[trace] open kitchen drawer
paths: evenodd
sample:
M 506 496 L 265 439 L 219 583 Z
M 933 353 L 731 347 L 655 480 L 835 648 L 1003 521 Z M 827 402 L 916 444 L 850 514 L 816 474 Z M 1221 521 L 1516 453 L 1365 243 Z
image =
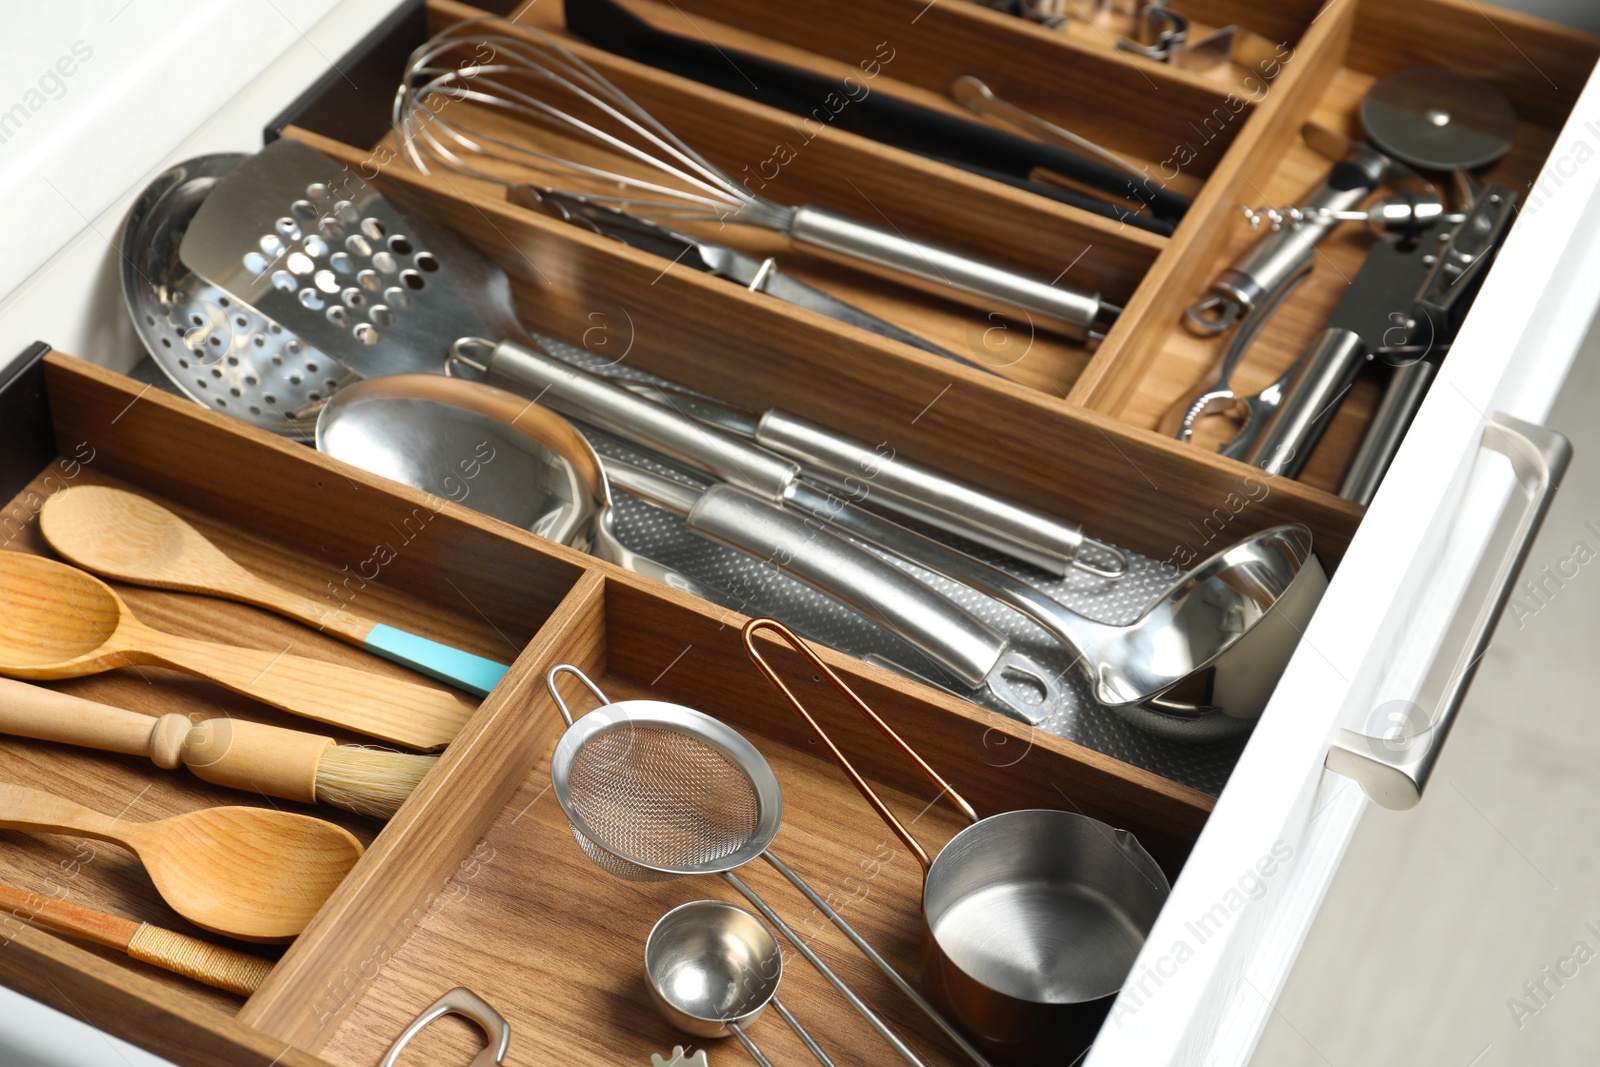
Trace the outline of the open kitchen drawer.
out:
M 1127 233 L 1088 217 L 1005 198 L 996 218 L 1020 258 L 1030 224 L 1059 238 L 1028 265 L 1044 268 L 1059 251 L 1102 242 L 1116 253 L 1085 267 L 1129 312 L 1095 353 L 1062 349 L 1003 381 L 798 317 L 762 314 L 749 297 L 717 295 L 735 333 L 776 363 L 741 381 L 683 338 L 643 347 L 642 364 L 760 406 L 786 381 L 805 380 L 807 356 L 784 350 L 787 331 L 833 332 L 842 351 L 891 369 L 908 416 L 953 387 L 905 439 L 907 452 L 966 474 L 998 469 L 998 487 L 1034 498 L 1146 553 L 1166 555 L 1188 517 L 1203 518 L 1250 470 L 1164 441 L 1153 427 L 1215 354 L 1176 330 L 1177 315 L 1229 259 L 1239 231 L 1219 224 L 1238 202 L 1286 204 L 1314 180 L 1316 166 L 1292 135 L 1303 115 L 1349 123 L 1354 100 L 1375 74 L 1428 61 L 1490 75 L 1533 115 L 1531 140 L 1506 163 L 1516 188 L 1541 177 L 1378 498 L 1365 513 L 1329 493 L 1373 399 L 1353 403 L 1302 483 L 1279 482 L 1258 524 L 1293 519 L 1312 525 L 1336 576 L 1274 698 L 1209 816 L 1207 799 L 1067 746 L 1029 770 L 1044 805 L 1051 785 L 1078 797 L 1082 774 L 1112 791 L 1095 812 L 1136 832 L 1178 874 L 1172 896 L 1087 1062 L 1094 1064 L 1244 1063 L 1367 798 L 1352 781 L 1323 769 L 1337 729 L 1383 733 L 1404 700 L 1431 712 L 1430 665 L 1456 659 L 1454 620 L 1476 569 L 1507 551 L 1495 534 L 1500 514 L 1519 505 L 1506 461 L 1480 449 L 1485 420 L 1496 411 L 1539 422 L 1600 302 L 1600 256 L 1584 237 L 1600 225 L 1600 174 L 1593 170 L 1600 90 L 1577 85 L 1594 59 L 1593 42 L 1471 3 L 1361 4 L 1278 6 L 1273 27 L 1310 55 L 1337 58 L 1290 69 L 1204 160 L 1196 207 L 1172 239 Z M 477 937 L 476 920 L 459 910 L 425 908 L 397 943 L 371 929 L 453 883 L 509 907 L 521 891 L 520 868 L 473 861 L 478 835 L 495 842 L 537 793 L 515 794 L 549 748 L 550 710 L 499 752 L 452 751 L 456 767 L 479 758 L 500 777 L 440 774 L 422 811 L 448 822 L 452 788 L 478 796 L 482 825 L 451 824 L 449 834 L 402 814 L 367 870 L 397 876 L 348 886 L 245 1012 L 197 1007 L 165 984 L 32 931 L 0 955 L 5 983 L 185 1064 L 371 1063 L 408 1016 L 455 981 L 438 959 Z M 714 633 L 713 613 L 571 556 L 588 574 L 567 589 L 563 624 L 538 632 L 488 713 L 505 717 L 514 700 L 541 707 L 536 673 L 556 655 L 592 656 L 627 693 L 648 686 L 672 657 L 634 641 L 644 633 L 614 610 L 630 596 L 651 597 L 663 625 L 705 629 L 723 670 L 742 673 L 751 698 L 774 703 L 736 652 L 732 630 Z M 0 342 L 46 339 L 125 369 L 140 354 L 114 297 L 117 257 L 104 243 L 148 175 L 128 172 L 126 194 L 0 307 Z M 253 150 L 260 129 L 382 13 L 345 3 L 328 17 L 344 40 L 317 36 L 288 49 L 257 87 L 221 108 L 206 129 L 168 154 L 172 161 L 213 149 Z M 487 215 L 572 250 L 578 280 L 643 271 L 647 261 L 502 206 Z M 523 1003 L 538 939 L 471 964 L 492 1003 L 499 981 Z M 359 972 L 375 947 L 395 956 L 382 980 L 332 1004 L 333 1032 L 317 1032 L 317 998 L 349 968 Z M 1320 289 L 1263 344 L 1287 360 L 1336 298 L 1337 286 Z M 969 179 L 897 157 L 885 173 L 926 178 L 933 211 L 974 188 Z M 1039 42 L 1044 32 L 951 1 L 928 13 Z M 566 1045 L 547 1034 L 518 1031 L 511 1062 L 541 1062 Z M 1120 148 L 1156 156 L 1162 134 L 1124 114 Z M 876 393 L 844 388 L 842 427 L 872 419 Z M 525 319 L 560 333 L 557 310 L 519 288 Z M 1151 484 L 1073 468 L 1117 463 L 1130 450 Z M 989 723 L 981 712 L 913 687 L 954 722 Z M 465 1031 L 446 1032 L 426 1054 L 442 1063 L 465 1057 Z M 886 676 L 856 668 L 892 713 L 906 713 Z M 702 1 L 678 5 L 704 23 L 749 5 Z M 738 708 L 715 706 L 667 673 L 660 684 L 679 698 L 736 717 Z M 1176 75 L 1177 99 L 1217 97 L 1217 86 Z M 1249 5 L 1212 2 L 1207 22 L 1248 21 Z M 916 91 L 915 48 L 905 46 L 893 73 Z M 641 1002 L 638 1040 L 671 1043 Z M 965 328 L 933 307 L 928 328 L 959 340 Z M 951 228 L 977 234 L 981 211 L 968 204 Z M 841 136 L 825 139 L 829 153 L 871 152 Z M 534 930 L 549 909 L 526 905 L 516 919 Z M 796 50 L 828 54 L 827 40 L 794 37 Z M 431 842 L 422 860 L 409 860 L 401 840 Z M 1018 464 L 1019 443 L 1038 444 L 1041 460 Z M 447 203 L 423 181 L 410 180 L 426 203 Z M 710 283 L 691 278 L 672 293 L 708 293 Z M 571 1018 L 563 1035 L 581 1042 L 587 1020 Z M 1264 381 L 1277 372 L 1270 355 L 1257 370 Z M 561 862 L 583 862 L 568 841 Z M 819 1001 L 797 986 L 799 1008 Z M 1113 56 L 1105 69 L 1139 67 Z M 338 930 L 370 933 L 344 943 Z

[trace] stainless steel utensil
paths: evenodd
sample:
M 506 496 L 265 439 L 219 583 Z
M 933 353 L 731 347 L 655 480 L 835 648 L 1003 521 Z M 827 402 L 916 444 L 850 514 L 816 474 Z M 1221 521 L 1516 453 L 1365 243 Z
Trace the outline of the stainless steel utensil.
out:
M 486 386 L 435 375 L 391 375 L 352 384 L 325 406 L 316 428 L 318 448 L 326 454 L 506 521 L 713 602 L 726 603 L 729 595 L 630 550 L 615 535 L 611 492 L 598 458 L 584 438 L 564 419 L 522 398 Z
M 734 484 L 778 505 L 797 510 L 843 533 L 991 596 L 1029 617 L 1076 653 L 1097 700 L 1142 729 L 1179 740 L 1207 740 L 1248 730 L 1262 710 L 1326 585 L 1326 574 L 1312 553 L 1309 530 L 1298 526 L 1272 528 L 1223 551 L 1180 578 L 1134 622 L 1117 627 L 1086 619 L 1013 575 L 859 508 L 809 483 L 759 449 L 540 353 L 512 352 L 516 365 L 538 376 L 519 382 L 588 421 L 730 481 L 702 497 L 695 489 L 616 466 L 607 467 L 613 479 L 660 505 L 689 515 L 690 528 L 720 540 L 756 536 L 756 529 L 722 522 L 719 503 L 739 496 Z M 1054 678 L 1007 650 L 982 678 L 961 677 L 968 687 L 985 686 L 1027 722 L 1058 701 Z M 1044 703 L 1019 706 L 1013 679 L 1043 689 Z M 887 590 L 872 595 L 880 607 L 900 601 Z M 836 566 L 825 557 L 817 565 L 832 571 Z
M 1519 196 L 1504 186 L 1492 185 L 1481 192 L 1476 204 L 1435 254 L 1432 268 L 1410 311 L 1409 322 L 1415 323 L 1406 335 L 1427 334 L 1431 341 L 1430 350 L 1423 354 L 1393 354 L 1401 347 L 1390 342 L 1378 355 L 1394 365 L 1394 370 L 1339 492 L 1341 496 L 1366 505 L 1371 502 L 1437 372 L 1438 365 L 1454 341 L 1513 222 Z
M 706 239 L 682 233 L 650 220 L 597 203 L 587 197 L 519 185 L 508 190 L 508 199 L 522 206 L 532 208 L 632 247 L 652 252 L 674 263 L 733 281 L 749 289 L 950 360 L 994 373 L 993 369 L 952 352 L 780 271 L 771 257 L 762 261 Z
M 471 1061 L 470 1067 L 500 1067 L 509 1049 L 510 1025 L 494 1008 L 472 991 L 462 986 L 450 990 L 418 1015 L 396 1039 L 387 1051 L 378 1067 L 395 1067 L 403 1050 L 416 1035 L 443 1015 L 456 1015 L 472 1020 L 485 1034 L 489 1044 Z
M 1084 535 L 1081 527 L 1027 508 L 777 409 L 741 420 L 737 411 L 725 411 L 756 444 L 707 425 L 683 412 L 642 398 L 592 372 L 525 345 L 505 341 L 497 345 L 476 339 L 459 342 L 452 350 L 452 360 L 485 375 L 490 382 L 534 395 L 551 407 L 778 503 L 802 472 L 846 483 L 876 504 L 985 545 L 1060 577 L 1072 566 L 1107 579 L 1120 577 L 1128 566 L 1125 552 Z
M 921 1067 L 921 1060 L 734 871 L 759 856 L 778 871 L 975 1062 L 986 1065 L 984 1057 L 803 879 L 769 849 L 782 823 L 782 792 L 768 762 L 748 740 L 716 719 L 688 707 L 652 700 L 611 701 L 578 667 L 560 663 L 547 673 L 547 686 L 568 728 L 558 742 L 551 760 L 552 789 L 584 854 L 609 873 L 628 880 L 659 881 L 697 874 L 719 874 L 824 977 L 907 1063 Z M 575 676 L 602 705 L 575 721 L 555 682 L 563 672 Z
M 1033 621 L 1077 654 L 1075 665 L 1085 676 L 1097 701 L 1137 727 L 1170 739 L 1195 743 L 1249 731 L 1263 710 L 1327 585 L 1326 575 L 1312 551 L 1310 530 L 1296 524 L 1268 529 L 1221 551 L 1175 581 L 1130 624 L 1112 625 L 1087 619 L 1009 573 L 803 485 L 791 496 L 794 505 L 854 537 L 989 595 Z
M 328 405 L 318 425 L 318 447 L 329 454 L 540 533 L 566 531 L 568 543 L 627 568 L 728 607 L 741 608 L 739 598 L 649 560 L 624 546 L 613 533 L 610 485 L 600 461 L 581 434 L 546 408 L 481 383 L 430 375 L 391 375 L 353 385 Z M 912 576 L 752 495 L 724 486 L 682 506 L 689 529 L 745 552 L 833 598 L 902 638 L 973 688 L 986 690 L 1022 721 L 1038 722 L 1064 699 L 1053 675 L 1011 646 L 1008 639 Z
M 1317 245 L 1337 227 L 1336 213 L 1354 209 L 1384 182 L 1390 171 L 1391 159 L 1369 145 L 1354 141 L 1321 187 L 1312 193 L 1300 207 L 1305 220 L 1288 226 L 1254 245 L 1216 280 L 1209 293 L 1190 306 L 1183 319 L 1189 328 L 1202 336 L 1220 335 L 1233 327 L 1244 314 L 1290 287 L 1310 267 Z
M 1473 170 L 1502 159 L 1513 143 L 1519 125 L 1514 107 L 1502 91 L 1480 78 L 1440 68 L 1412 68 L 1388 74 L 1371 87 L 1361 105 L 1362 123 L 1371 142 L 1392 157 L 1423 171 Z
M 488 18 L 453 25 L 414 51 L 393 107 L 395 137 L 414 166 L 427 173 L 434 164 L 503 184 L 560 185 L 596 201 L 659 220 L 684 219 L 755 226 L 777 232 L 817 253 L 1013 317 L 1029 317 L 1083 342 L 1102 335 L 1117 310 L 1094 294 L 1060 287 L 811 205 L 789 206 L 759 195 L 717 168 L 576 55 L 535 29 Z M 619 169 L 579 162 L 467 125 L 461 113 L 440 101 L 477 104 L 609 154 Z M 530 180 L 506 180 L 507 165 Z M 489 62 L 480 60 L 485 46 L 492 50 Z
M 357 376 L 345 366 L 227 291 L 196 275 L 180 258 L 180 247 L 196 213 L 213 188 L 249 157 L 228 153 L 197 157 L 173 166 L 150 183 L 132 207 L 121 234 L 121 280 L 123 295 L 135 328 L 155 363 L 185 395 L 211 409 L 297 440 L 310 440 L 321 403 Z
M 182 239 L 181 260 L 197 274 L 311 343 L 333 353 L 362 378 L 397 373 L 437 373 L 451 340 L 483 329 L 468 300 L 408 219 L 359 173 L 292 139 L 279 139 L 238 164 L 201 202 Z
M 973 808 L 796 635 L 772 619 L 753 619 L 741 631 L 746 651 L 762 674 L 782 694 L 883 819 L 925 867 L 923 983 L 983 1047 L 1006 1058 L 1033 1052 L 1047 1042 L 1053 1062 L 1063 1062 L 1091 1042 L 1169 893 L 1166 876 L 1133 835 L 1078 814 L 1042 809 L 1012 811 L 979 819 Z M 881 799 L 757 649 L 755 635 L 770 631 L 797 651 L 888 738 L 971 823 L 933 859 Z
M 653 927 L 646 941 L 645 971 L 653 1001 L 671 1025 L 695 1036 L 714 1038 L 734 1035 L 761 1067 L 772 1067 L 768 1059 L 745 1031 L 771 1005 L 824 1067 L 834 1067 L 833 1062 L 777 996 L 782 974 L 782 953 L 776 940 L 755 914 L 721 900 L 704 900 L 685 903 L 666 913 Z

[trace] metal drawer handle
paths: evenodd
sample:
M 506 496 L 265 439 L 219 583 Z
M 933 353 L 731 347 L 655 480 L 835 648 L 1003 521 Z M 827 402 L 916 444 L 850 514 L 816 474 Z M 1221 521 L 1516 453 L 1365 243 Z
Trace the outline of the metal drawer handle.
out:
M 1405 810 L 1418 803 L 1496 627 L 1572 456 L 1572 447 L 1563 434 L 1496 412 L 1484 428 L 1481 446 L 1507 456 L 1529 502 L 1515 532 L 1488 598 L 1475 620 L 1468 644 L 1456 663 L 1447 682 L 1437 715 L 1419 730 L 1400 737 L 1376 737 L 1348 729 L 1340 729 L 1325 760 L 1326 768 L 1357 781 L 1372 801 L 1390 809 Z
M 414 1036 L 442 1015 L 455 1014 L 471 1019 L 482 1028 L 489 1041 L 488 1046 L 471 1062 L 470 1067 L 495 1067 L 502 1064 L 509 1047 L 510 1027 L 505 1018 L 479 996 L 464 987 L 457 987 L 447 992 L 417 1016 L 394 1042 L 380 1063 L 380 1067 L 393 1067 L 402 1051 Z

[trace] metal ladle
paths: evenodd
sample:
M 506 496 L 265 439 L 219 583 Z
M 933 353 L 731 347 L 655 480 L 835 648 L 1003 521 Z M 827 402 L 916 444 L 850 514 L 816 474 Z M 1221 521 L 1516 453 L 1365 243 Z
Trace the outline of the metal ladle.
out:
M 745 1031 L 771 1005 L 824 1067 L 834 1067 L 833 1062 L 777 996 L 782 974 L 782 954 L 775 938 L 755 914 L 718 899 L 684 903 L 665 914 L 654 926 L 647 939 L 645 956 L 646 974 L 652 998 L 667 1021 L 685 1033 L 712 1038 L 734 1035 L 761 1067 L 773 1066 Z
M 599 459 L 585 438 L 563 418 L 521 397 L 477 383 L 427 374 L 406 374 L 359 381 L 344 388 L 323 409 L 315 427 L 318 450 L 356 466 L 453 501 L 711 601 L 722 602 L 727 595 L 627 548 L 615 534 L 611 491 Z M 485 445 L 492 450 L 492 459 L 483 455 Z

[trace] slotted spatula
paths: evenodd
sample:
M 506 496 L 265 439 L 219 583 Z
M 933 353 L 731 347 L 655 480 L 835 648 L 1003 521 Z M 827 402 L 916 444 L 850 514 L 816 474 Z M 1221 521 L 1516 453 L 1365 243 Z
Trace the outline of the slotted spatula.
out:
M 180 259 L 195 274 L 316 347 L 332 353 L 362 378 L 401 373 L 441 373 L 452 341 L 485 332 L 485 326 L 443 264 L 398 209 L 356 171 L 293 139 L 279 139 L 241 162 L 215 185 L 193 216 L 180 247 Z

